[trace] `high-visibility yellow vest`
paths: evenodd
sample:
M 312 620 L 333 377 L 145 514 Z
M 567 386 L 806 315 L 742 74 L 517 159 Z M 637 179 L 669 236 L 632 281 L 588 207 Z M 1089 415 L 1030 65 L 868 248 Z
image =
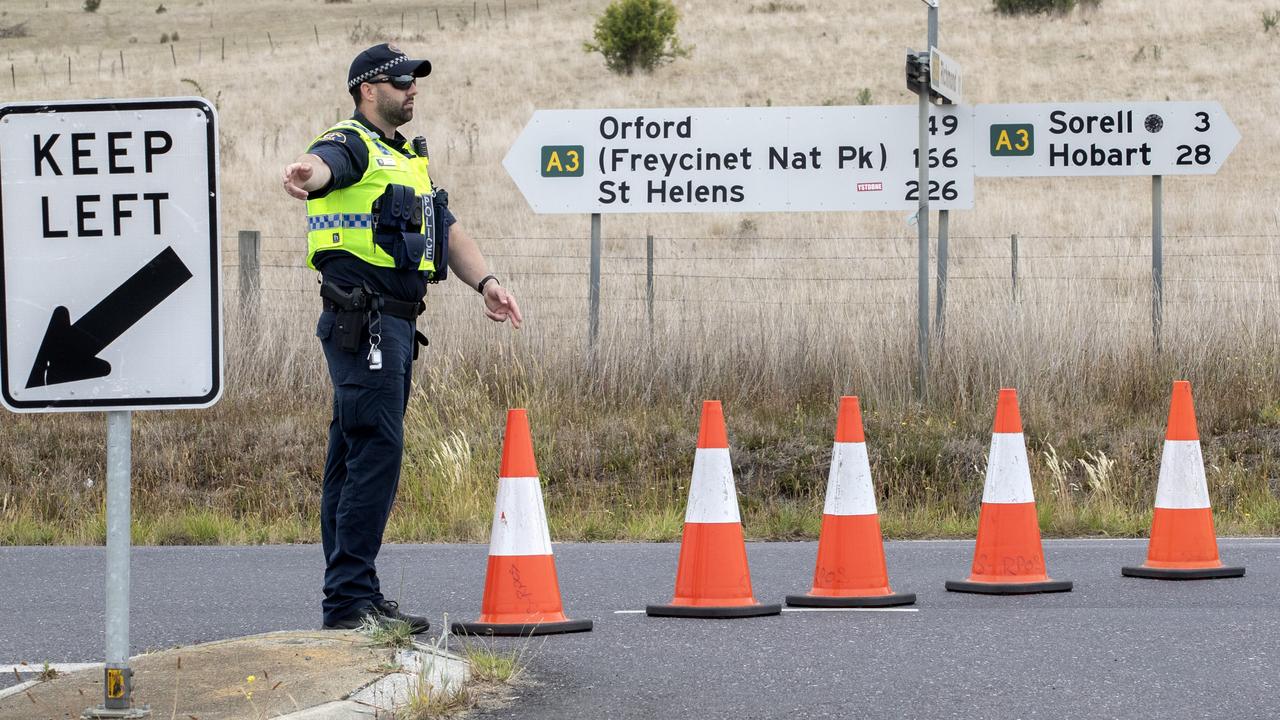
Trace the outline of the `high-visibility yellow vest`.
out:
M 428 172 L 428 158 L 414 155 L 410 158 L 393 149 L 357 121 L 349 120 L 337 124 L 318 137 L 317 141 L 331 133 L 352 130 L 367 145 L 368 165 L 362 178 L 353 185 L 333 191 L 321 198 L 308 200 L 308 244 L 307 267 L 315 269 L 314 259 L 317 253 L 334 250 L 342 250 L 374 266 L 395 267 L 394 259 L 374 242 L 374 223 L 371 211 L 373 202 L 381 196 L 389 184 L 412 186 L 420 196 L 432 193 L 432 185 Z M 424 255 L 418 267 L 421 271 L 432 272 L 436 269 L 433 260 Z

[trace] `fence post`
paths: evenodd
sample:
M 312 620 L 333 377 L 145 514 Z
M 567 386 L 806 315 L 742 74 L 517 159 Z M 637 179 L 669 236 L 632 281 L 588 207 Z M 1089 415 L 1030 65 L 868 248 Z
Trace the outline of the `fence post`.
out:
M 1016 303 L 1018 300 L 1017 275 L 1018 267 L 1018 236 L 1016 233 L 1011 235 L 1010 241 L 1011 243 L 1011 300 Z
M 239 245 L 239 286 L 241 314 L 246 317 L 256 312 L 259 303 L 261 286 L 260 277 L 260 254 L 261 236 L 260 231 L 252 230 L 241 230 L 238 235 Z
M 652 234 L 648 234 L 646 241 L 646 301 L 648 321 L 650 335 L 651 337 L 653 332 L 654 314 L 653 310 L 654 302 L 654 240 Z

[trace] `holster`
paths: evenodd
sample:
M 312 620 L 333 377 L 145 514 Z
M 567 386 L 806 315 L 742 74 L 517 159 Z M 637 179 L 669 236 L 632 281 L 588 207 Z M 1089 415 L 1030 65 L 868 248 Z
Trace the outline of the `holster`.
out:
M 321 292 L 325 309 L 335 313 L 336 320 L 333 332 L 338 339 L 340 348 L 346 352 L 356 352 L 364 339 L 364 331 L 369 313 L 375 311 L 413 321 L 426 309 L 423 301 L 409 302 L 386 297 L 361 287 L 355 287 L 347 291 L 328 281 L 321 283 Z M 417 344 L 428 345 L 427 338 L 415 329 L 414 359 L 417 359 Z

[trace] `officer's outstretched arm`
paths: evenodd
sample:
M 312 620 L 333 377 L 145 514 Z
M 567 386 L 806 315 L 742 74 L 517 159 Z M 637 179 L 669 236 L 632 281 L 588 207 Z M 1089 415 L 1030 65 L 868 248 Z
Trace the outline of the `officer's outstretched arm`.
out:
M 294 162 L 286 166 L 283 173 L 283 186 L 286 192 L 291 196 L 298 199 L 306 200 L 309 192 L 325 187 L 330 181 L 332 173 L 328 165 L 318 156 L 307 152 L 297 158 Z
M 479 281 L 489 273 L 487 264 L 476 242 L 456 223 L 449 227 L 449 266 L 455 276 L 474 289 Z M 513 295 L 495 279 L 486 283 L 483 290 L 483 296 L 486 316 L 499 323 L 510 319 L 513 329 L 520 329 L 523 319 L 519 307 Z

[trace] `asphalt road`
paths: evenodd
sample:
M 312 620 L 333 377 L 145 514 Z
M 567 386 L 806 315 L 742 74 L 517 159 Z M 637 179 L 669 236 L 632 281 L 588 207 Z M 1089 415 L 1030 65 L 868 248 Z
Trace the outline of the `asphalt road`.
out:
M 523 689 L 513 707 L 480 718 L 811 718 L 815 717 L 1012 719 L 1019 718 L 1280 718 L 1280 540 L 1222 540 L 1223 560 L 1249 569 L 1243 579 L 1169 583 L 1120 577 L 1120 565 L 1141 563 L 1146 541 L 1110 540 L 1045 541 L 1050 575 L 1076 581 L 1073 593 L 1003 598 L 947 593 L 942 582 L 967 576 L 973 542 L 891 542 L 887 547 L 893 589 L 918 593 L 917 612 L 787 613 L 777 617 L 735 620 L 659 619 L 615 612 L 670 601 L 678 546 L 658 544 L 559 544 L 554 547 L 568 616 L 595 620 L 591 634 L 494 640 L 496 647 L 521 649 L 538 684 Z M 317 627 L 321 558 L 315 545 L 222 548 L 137 548 L 134 555 L 131 639 L 134 652 L 270 631 Z M 0 662 L 101 662 L 104 643 L 103 548 L 0 548 Z M 379 565 L 386 590 L 406 607 L 440 620 L 476 619 L 483 587 L 486 547 L 481 545 L 387 546 Z M 751 543 L 748 549 L 757 597 L 770 602 L 810 589 L 815 543 Z

